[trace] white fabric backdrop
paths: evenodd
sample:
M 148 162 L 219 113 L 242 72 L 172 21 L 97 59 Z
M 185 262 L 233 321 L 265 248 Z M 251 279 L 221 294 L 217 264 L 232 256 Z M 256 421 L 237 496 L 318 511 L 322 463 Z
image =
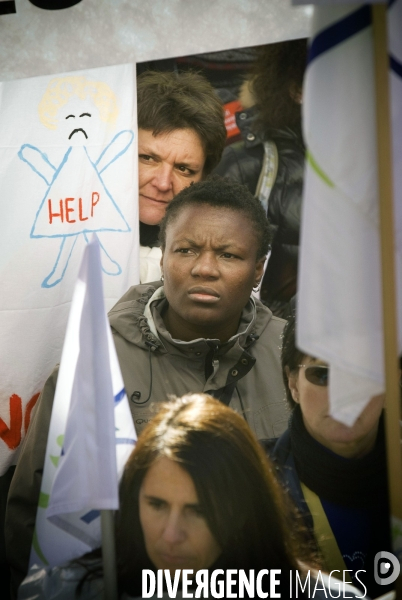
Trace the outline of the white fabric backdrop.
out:
M 256 45 L 300 37 L 307 37 L 309 30 L 310 7 L 291 7 L 291 0 L 166 0 L 154 0 L 148 3 L 141 0 L 84 0 L 75 6 L 64 10 L 48 11 L 37 8 L 26 0 L 16 0 L 17 14 L 0 16 L 0 81 L 129 62 L 138 62 Z
M 49 130 L 38 120 L 38 105 L 51 77 L 17 81 L 12 80 L 84 69 L 87 77 L 107 82 L 120 99 L 120 113 L 115 125 L 99 130 L 98 149 L 104 148 L 119 131 L 134 128 L 135 109 L 133 76 L 116 77 L 120 68 L 91 69 L 95 67 L 137 62 L 261 44 L 306 36 L 309 26 L 310 8 L 293 8 L 289 0 L 194 0 L 155 0 L 151 4 L 138 0 L 84 0 L 76 6 L 61 11 L 45 11 L 34 6 L 27 0 L 16 0 L 17 14 L 0 16 L 0 81 L 11 81 L 1 86 L 0 107 L 0 203 L 2 214 L 0 222 L 0 332 L 0 475 L 13 462 L 28 423 L 30 411 L 46 377 L 60 357 L 62 342 L 78 261 L 85 243 L 84 235 L 78 235 L 69 264 L 61 283 L 49 288 L 40 287 L 54 267 L 62 239 L 53 237 L 30 238 L 38 210 L 45 201 L 33 232 L 49 236 L 45 194 L 49 185 L 17 156 L 23 144 L 29 144 L 48 155 L 50 162 L 60 164 L 69 146 L 59 130 Z M 136 242 L 130 233 L 103 232 L 99 238 L 113 259 L 123 267 L 122 275 L 104 277 L 107 308 L 137 279 L 135 252 L 127 259 Z M 125 219 L 131 226 L 137 218 L 133 195 L 137 188 L 136 161 L 131 147 L 102 174 L 106 186 L 119 206 Z M 82 162 L 93 175 L 93 169 L 85 156 L 75 149 L 69 164 L 70 175 L 65 169 L 56 182 L 60 189 L 53 188 L 54 194 L 63 194 L 61 189 Z M 42 166 L 42 174 L 52 179 L 54 171 L 46 166 L 40 152 L 26 148 L 22 157 Z M 79 204 L 71 202 L 66 207 L 76 209 L 69 217 L 79 214 Z M 72 239 L 66 238 L 63 252 L 65 260 Z M 56 216 L 52 224 L 58 223 L 61 235 L 64 230 Z M 120 98 L 123 82 L 125 87 L 123 106 Z M 63 197 L 76 197 L 76 188 Z M 60 271 L 65 263 L 61 255 L 58 265 Z M 50 285 L 58 277 L 49 278 Z
M 131 285 L 139 282 L 138 199 L 135 82 L 135 70 L 132 64 L 51 76 L 1 83 L 0 140 L 0 203 L 2 215 L 0 222 L 0 418 L 0 475 L 13 461 L 29 421 L 30 401 L 41 389 L 48 375 L 59 360 L 73 288 L 86 241 L 95 230 L 103 249 L 102 260 L 106 308 L 110 308 Z M 43 97 L 51 82 L 55 102 L 62 102 L 54 124 L 51 117 L 52 102 L 44 106 Z M 64 105 L 62 99 L 66 89 L 81 92 L 81 100 L 74 93 Z M 63 208 L 63 223 L 60 215 L 60 200 Z M 49 199 L 53 215 L 49 216 Z M 104 100 L 109 96 L 109 106 Z M 61 91 L 57 96 L 58 84 Z

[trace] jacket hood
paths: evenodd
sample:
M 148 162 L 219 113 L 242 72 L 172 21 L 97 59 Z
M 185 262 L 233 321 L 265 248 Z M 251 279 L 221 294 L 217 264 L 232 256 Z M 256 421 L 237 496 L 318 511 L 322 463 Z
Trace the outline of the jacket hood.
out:
M 147 304 L 157 289 L 162 287 L 162 281 L 133 286 L 124 294 L 113 308 L 109 311 L 109 320 L 111 327 L 125 339 L 130 342 L 146 349 L 150 348 L 155 349 L 162 346 L 160 341 L 151 330 L 150 326 L 147 319 L 144 314 Z
M 167 302 L 164 293 L 162 281 L 132 286 L 109 312 L 109 320 L 112 328 L 129 342 L 146 349 L 157 350 L 164 352 L 166 343 L 179 346 L 184 350 L 187 345 L 194 346 L 197 342 L 205 343 L 204 339 L 195 340 L 188 342 L 173 339 L 167 331 L 157 307 Z M 237 339 L 242 346 L 253 340 L 258 339 L 272 317 L 271 311 L 258 300 L 251 297 L 243 311 L 237 334 L 221 346 L 233 345 Z

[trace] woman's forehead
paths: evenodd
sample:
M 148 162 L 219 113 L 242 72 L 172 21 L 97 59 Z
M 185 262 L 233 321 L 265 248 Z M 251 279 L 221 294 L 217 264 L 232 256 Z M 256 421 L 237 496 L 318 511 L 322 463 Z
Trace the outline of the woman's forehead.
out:
M 244 211 L 235 208 L 216 206 L 204 203 L 184 205 L 171 221 L 167 224 L 167 235 L 179 235 L 184 231 L 188 236 L 206 233 L 220 234 L 222 237 L 229 236 L 236 234 L 241 230 L 243 236 L 248 234 L 253 238 L 255 238 L 254 228 L 250 218 Z
M 194 482 L 189 474 L 179 463 L 164 456 L 162 456 L 155 460 L 149 468 L 144 478 L 142 486 L 142 493 L 160 498 L 170 502 L 174 501 L 189 504 L 198 503 L 198 498 Z

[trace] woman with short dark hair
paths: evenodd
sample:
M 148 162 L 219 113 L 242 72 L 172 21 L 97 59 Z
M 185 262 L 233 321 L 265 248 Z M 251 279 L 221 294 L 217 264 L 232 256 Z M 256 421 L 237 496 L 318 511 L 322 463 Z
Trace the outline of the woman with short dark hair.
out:
M 137 77 L 137 99 L 138 129 L 152 131 L 154 137 L 176 130 L 194 130 L 198 137 L 204 150 L 205 160 L 202 171 L 203 178 L 210 174 L 219 162 L 226 142 L 226 128 L 224 122 L 224 112 L 222 103 L 214 89 L 203 74 L 195 72 L 172 72 L 146 71 Z
M 125 387 L 137 433 L 141 431 L 153 416 L 151 404 L 165 401 L 168 395 L 180 396 L 189 392 L 209 393 L 241 413 L 259 439 L 276 439 L 286 429 L 287 414 L 280 365 L 280 338 L 284 323 L 251 295 L 253 288 L 259 284 L 270 239 L 270 227 L 260 203 L 242 186 L 217 178 L 196 183 L 182 191 L 170 204 L 162 230 L 162 262 L 163 280 L 146 285 L 138 285 L 131 287 L 111 311 L 109 317 Z M 58 370 L 56 369 L 47 381 L 37 404 L 35 420 L 30 425 L 13 479 L 8 498 L 6 533 L 8 557 L 16 583 L 26 575 L 40 490 L 46 443 Z
M 173 197 L 190 184 L 204 179 L 219 162 L 226 140 L 226 131 L 223 106 L 213 87 L 203 75 L 193 72 L 168 72 L 146 71 L 137 78 L 138 142 L 139 208 L 140 232 L 140 282 L 144 283 L 159 279 L 161 253 L 158 242 L 159 224 L 164 216 L 166 209 Z

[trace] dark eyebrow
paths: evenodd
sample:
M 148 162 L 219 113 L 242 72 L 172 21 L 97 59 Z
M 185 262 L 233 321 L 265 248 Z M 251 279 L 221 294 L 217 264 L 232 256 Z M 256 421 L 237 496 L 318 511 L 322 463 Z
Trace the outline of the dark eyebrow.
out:
M 155 500 L 161 502 L 167 502 L 161 498 L 151 495 L 145 495 L 145 498 L 148 500 Z
M 148 150 L 145 144 L 144 146 L 138 149 L 138 152 L 139 156 L 144 155 L 148 156 L 154 159 L 154 160 L 161 161 L 162 159 L 160 155 L 149 149 Z M 174 163 L 174 167 L 183 167 L 188 168 L 191 170 L 199 170 L 203 167 L 197 163 L 192 163 L 181 162 L 177 163 Z
M 237 246 L 235 241 L 231 242 L 227 243 L 229 244 L 223 244 L 215 248 L 215 250 L 220 251 L 224 251 L 228 249 L 233 249 L 233 251 L 240 251 L 244 248 Z M 186 243 L 193 247 L 198 248 L 199 246 L 195 241 L 189 238 L 184 237 L 178 240 L 175 240 L 175 243 Z
M 185 505 L 186 508 L 193 508 L 199 510 L 201 510 L 201 504 L 199 503 L 190 503 Z
M 200 246 L 194 240 L 187 238 L 183 237 L 185 238 L 181 238 L 176 240 L 175 239 L 173 243 L 177 245 L 183 244 L 187 244 L 192 247 L 195 248 L 199 248 Z
M 71 115 L 66 116 L 65 119 L 71 118 L 75 118 L 75 115 L 69 114 Z
M 150 158 L 159 159 L 160 161 L 160 156 L 151 151 L 146 151 L 148 150 L 144 149 L 140 151 L 139 152 L 139 156 L 143 155 L 148 156 L 152 157 Z
M 80 116 L 80 117 L 87 116 L 91 117 L 91 114 L 89 113 L 82 113 Z
M 191 169 L 197 169 L 201 167 L 196 163 L 189 163 L 181 162 L 179 163 L 174 163 L 174 166 L 177 167 L 183 167 Z
M 189 238 L 183 238 L 179 240 L 177 240 L 177 243 L 180 243 L 185 242 L 189 244 L 190 245 L 197 246 L 197 243 L 193 240 Z
M 167 504 L 169 504 L 165 499 L 151 495 L 145 495 L 146 500 L 151 500 Z M 194 509 L 200 510 L 202 506 L 198 503 L 189 503 L 184 505 L 187 508 L 196 508 Z

